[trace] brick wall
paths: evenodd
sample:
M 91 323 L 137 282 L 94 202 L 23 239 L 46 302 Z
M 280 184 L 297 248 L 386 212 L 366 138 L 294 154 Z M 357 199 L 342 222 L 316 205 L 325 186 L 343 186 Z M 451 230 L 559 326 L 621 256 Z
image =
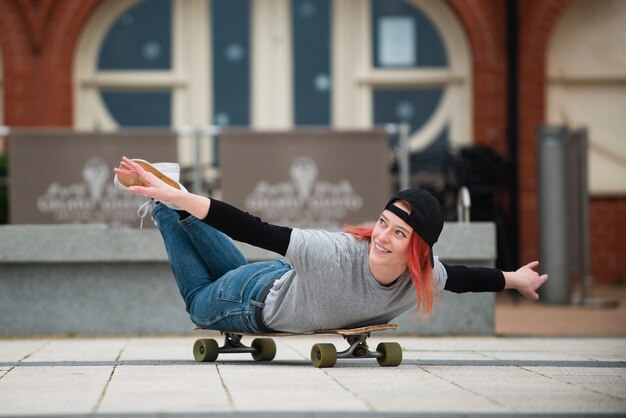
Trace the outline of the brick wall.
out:
M 4 71 L 4 82 L 5 124 L 11 126 L 47 126 L 52 127 L 73 126 L 72 91 L 73 56 L 78 37 L 86 20 L 101 0 L 45 0 L 27 1 L 0 1 L 0 43 L 3 55 Z
M 464 26 L 469 39 L 472 60 L 474 123 L 473 134 L 475 143 L 493 148 L 502 155 L 507 154 L 506 121 L 506 75 L 505 30 L 506 11 L 504 7 L 504 2 L 493 2 L 487 3 L 479 1 L 451 0 L 449 2 Z
M 591 254 L 592 274 L 596 282 L 610 283 L 618 281 L 622 283 L 626 283 L 626 267 L 621 263 L 626 261 L 626 240 L 624 236 L 626 232 L 626 198 L 592 198 L 590 206 L 590 216 Z

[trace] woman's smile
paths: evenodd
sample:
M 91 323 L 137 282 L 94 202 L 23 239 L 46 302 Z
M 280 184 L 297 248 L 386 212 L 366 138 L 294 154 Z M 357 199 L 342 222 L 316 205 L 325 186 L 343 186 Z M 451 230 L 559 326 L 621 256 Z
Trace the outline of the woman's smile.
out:
M 376 243 L 374 245 L 374 249 L 379 252 L 384 254 L 385 253 L 391 253 L 392 251 L 387 249 L 380 245 Z

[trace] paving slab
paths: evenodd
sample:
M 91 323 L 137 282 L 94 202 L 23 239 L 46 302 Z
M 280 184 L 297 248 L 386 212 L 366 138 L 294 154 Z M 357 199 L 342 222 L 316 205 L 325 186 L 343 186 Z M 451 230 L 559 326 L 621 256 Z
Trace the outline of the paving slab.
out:
M 232 411 L 232 405 L 228 395 L 223 386 L 217 368 L 213 366 L 191 364 L 147 365 L 135 365 L 129 364 L 116 367 L 106 388 L 102 394 L 102 398 L 94 412 L 106 414 L 133 413 L 142 413 L 148 410 L 163 413 L 188 413 L 202 411 Z
M 0 414 L 10 416 L 21 415 L 76 414 L 89 414 L 93 411 L 108 380 L 111 373 L 111 367 L 76 366 L 40 366 L 34 367 L 20 366 L 13 369 L 0 379 Z
M 192 417 L 210 413 L 212 417 L 392 417 L 427 416 L 441 418 L 451 416 L 626 416 L 626 338 L 550 338 L 440 337 L 436 338 L 371 336 L 370 347 L 381 341 L 398 341 L 403 347 L 404 361 L 399 367 L 383 368 L 374 359 L 339 361 L 335 368 L 317 369 L 311 366 L 309 356 L 311 345 L 321 342 L 334 343 L 340 351 L 345 343 L 339 336 L 313 336 L 276 338 L 277 356 L 273 362 L 255 363 L 249 354 L 221 355 L 215 363 L 196 363 L 191 355 L 195 337 L 0 339 L 0 416 L 129 416 L 133 417 L 166 416 Z M 220 339 L 219 334 L 208 335 Z
M 480 395 L 465 389 L 454 383 L 441 378 L 424 368 L 406 365 L 391 369 L 370 367 L 351 367 L 328 369 L 326 374 L 360 398 L 364 400 L 372 411 L 401 413 L 416 412 L 440 412 L 444 406 L 447 412 L 461 413 L 470 410 L 484 413 L 507 412 L 506 408 Z
M 516 412 L 559 412 L 566 413 L 622 412 L 626 411 L 626 399 L 620 399 L 603 394 L 598 391 L 569 384 L 523 367 L 496 367 L 488 366 L 457 368 L 446 366 L 425 368 L 430 372 L 461 387 L 485 397 L 496 403 Z M 480 372 L 480 378 L 476 377 Z
M 51 339 L 38 350 L 35 351 L 22 361 L 24 363 L 34 363 L 56 365 L 71 363 L 87 364 L 101 362 L 107 362 L 115 361 L 128 341 L 124 339 Z
M 21 340 L 2 340 L 0 344 L 0 362 L 17 362 L 26 358 L 39 350 L 50 342 L 46 340 L 32 339 Z
M 594 392 L 600 393 L 618 400 L 626 399 L 626 375 L 623 368 L 585 367 L 581 368 L 569 367 L 529 367 L 525 369 L 550 378 L 556 380 Z

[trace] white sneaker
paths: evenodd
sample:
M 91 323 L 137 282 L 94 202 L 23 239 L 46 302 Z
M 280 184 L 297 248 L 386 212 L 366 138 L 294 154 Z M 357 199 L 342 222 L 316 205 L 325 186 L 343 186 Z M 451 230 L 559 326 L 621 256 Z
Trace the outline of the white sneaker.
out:
M 182 185 L 179 183 L 180 169 L 179 164 L 175 163 L 156 163 L 152 164 L 144 160 L 138 159 L 132 159 L 132 161 L 140 165 L 145 170 L 153 174 L 158 178 L 173 187 L 180 189 L 182 189 Z M 127 176 L 116 174 L 114 178 L 114 184 L 121 189 L 127 189 L 131 186 L 146 186 L 140 180 Z
M 183 185 L 179 183 L 180 173 L 180 166 L 176 163 L 161 162 L 152 164 L 142 159 L 132 159 L 132 161 L 140 165 L 145 170 L 151 173 L 167 184 L 180 190 L 187 191 L 187 190 Z M 127 190 L 131 186 L 147 186 L 138 179 L 132 177 L 116 174 L 114 177 L 114 183 L 119 189 Z M 162 201 L 162 203 L 174 210 L 181 210 L 183 209 L 171 202 Z M 139 216 L 143 219 L 146 215 L 145 211 L 141 211 L 145 214 Z M 145 206 L 143 204 L 140 210 Z

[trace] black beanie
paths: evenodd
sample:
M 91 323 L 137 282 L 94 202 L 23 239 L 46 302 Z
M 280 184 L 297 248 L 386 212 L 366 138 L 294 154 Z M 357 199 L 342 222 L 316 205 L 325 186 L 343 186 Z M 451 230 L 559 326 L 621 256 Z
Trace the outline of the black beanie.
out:
M 386 205 L 385 209 L 390 211 L 407 223 L 430 247 L 430 253 L 431 265 L 434 266 L 433 252 L 432 247 L 436 243 L 443 228 L 444 220 L 443 210 L 437 199 L 428 191 L 421 189 L 408 189 L 395 194 Z M 392 204 L 397 200 L 405 200 L 411 205 L 411 214 Z

